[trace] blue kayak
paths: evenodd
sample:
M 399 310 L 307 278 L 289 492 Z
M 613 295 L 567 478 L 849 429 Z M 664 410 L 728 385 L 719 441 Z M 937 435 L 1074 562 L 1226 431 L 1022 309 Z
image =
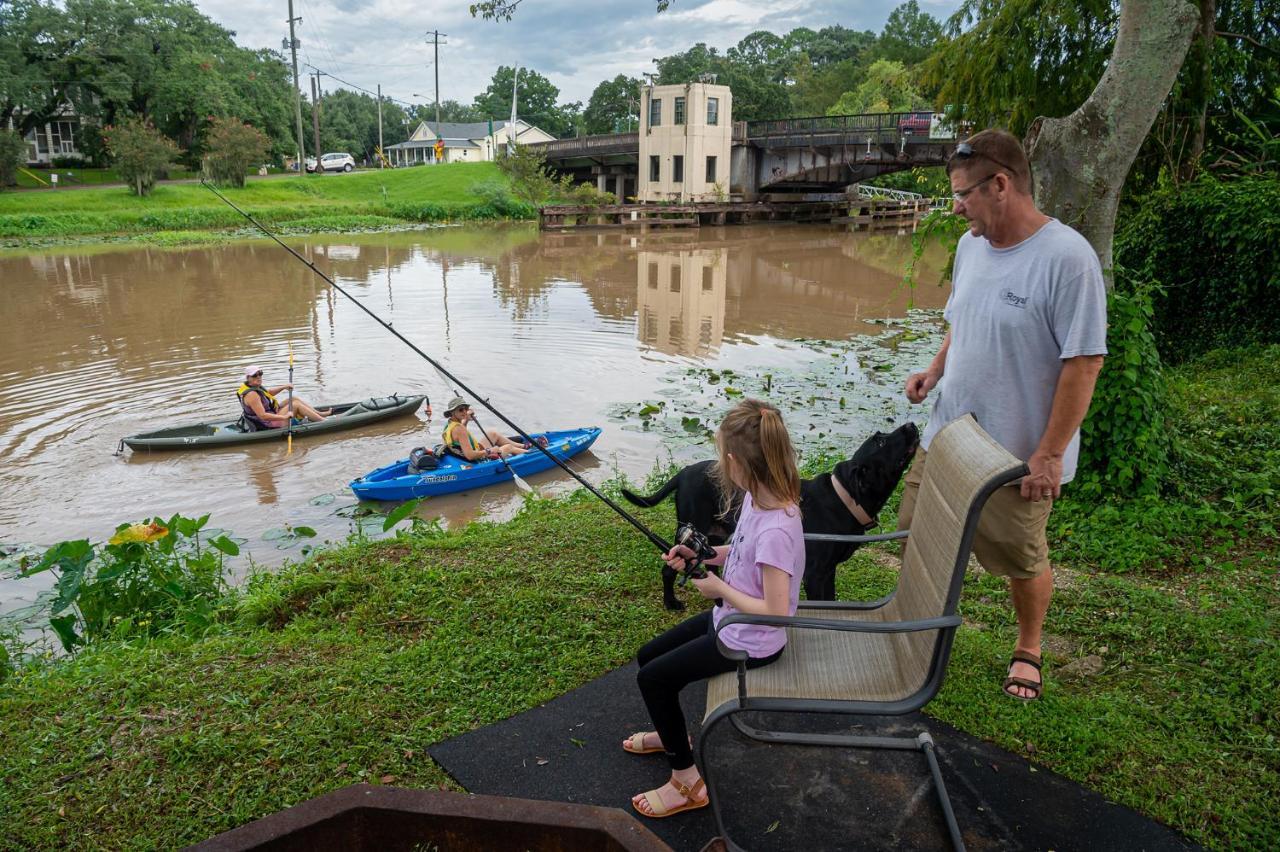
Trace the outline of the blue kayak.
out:
M 405 458 L 366 474 L 350 483 L 350 487 L 357 497 L 363 500 L 398 501 L 458 492 L 503 483 L 513 479 L 511 468 L 522 477 L 557 466 L 546 454 L 535 448 L 523 454 L 509 457 L 506 465 L 499 459 L 470 463 L 450 454 L 441 455 L 438 468 L 420 473 L 409 473 L 409 459 Z M 598 426 L 581 429 L 532 433 L 535 439 L 546 437 L 548 451 L 561 460 L 567 459 L 589 448 L 602 432 Z

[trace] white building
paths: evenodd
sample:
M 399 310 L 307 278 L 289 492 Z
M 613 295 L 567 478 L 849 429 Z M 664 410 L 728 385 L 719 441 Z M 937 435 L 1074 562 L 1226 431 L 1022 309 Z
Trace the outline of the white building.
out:
M 407 141 L 387 146 L 385 152 L 389 161 L 396 167 L 428 163 L 493 161 L 511 137 L 511 122 L 505 121 L 458 123 L 441 122 L 437 129 L 436 122 L 421 122 Z M 551 141 L 556 137 L 522 120 L 516 120 L 514 141 L 518 144 Z
M 71 157 L 86 158 L 77 145 L 82 122 L 69 103 L 58 114 L 42 125 L 31 129 L 25 135 L 24 140 L 27 144 L 26 161 L 28 165 L 49 165 L 55 157 Z M 18 128 L 14 116 L 8 120 L 7 129 L 13 131 Z
M 669 201 L 723 201 L 728 195 L 732 132 L 732 94 L 728 86 L 705 83 L 690 83 L 681 85 L 641 86 L 641 96 L 637 199 L 642 202 Z

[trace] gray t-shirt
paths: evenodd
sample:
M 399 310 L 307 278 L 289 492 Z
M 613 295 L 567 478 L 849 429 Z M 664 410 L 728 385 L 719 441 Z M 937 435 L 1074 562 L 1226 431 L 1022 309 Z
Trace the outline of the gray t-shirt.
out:
M 930 419 L 921 440 L 925 449 L 942 426 L 970 412 L 993 438 L 1015 456 L 1026 461 L 1037 448 L 1047 425 L 1064 358 L 1106 353 L 1106 293 L 1099 261 L 1087 239 L 1071 228 L 1053 218 L 1031 236 L 1011 248 L 995 249 L 986 239 L 964 234 L 957 247 L 952 292 L 943 314 L 951 329 L 951 341 Z M 1079 446 L 1078 430 L 1064 453 L 1062 483 L 1070 482 L 1076 471 Z

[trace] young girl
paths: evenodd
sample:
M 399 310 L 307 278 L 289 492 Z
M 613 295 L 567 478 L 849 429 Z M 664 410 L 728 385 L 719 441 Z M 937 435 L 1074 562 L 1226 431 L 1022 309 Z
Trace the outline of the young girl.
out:
M 646 817 L 664 817 L 708 805 L 707 792 L 695 763 L 678 695 L 686 684 L 736 669 L 735 662 L 722 656 L 716 645 L 715 625 L 734 612 L 774 615 L 795 615 L 805 559 L 799 503 L 801 487 L 793 448 L 778 409 L 759 400 L 745 400 L 731 410 L 716 433 L 719 462 L 715 473 L 722 478 L 721 492 L 728 500 L 734 486 L 744 492 L 738 524 L 730 545 L 716 548 L 717 556 L 706 563 L 724 566 L 723 579 L 709 573 L 705 579 L 690 579 L 706 599 L 722 599 L 722 604 L 689 619 L 646 644 L 638 653 L 638 684 L 656 731 L 631 735 L 623 744 L 624 750 L 638 754 L 665 751 L 672 776 L 666 785 L 633 797 L 633 808 Z M 748 669 L 770 664 L 781 656 L 787 637 L 782 628 L 734 623 L 719 635 L 726 646 L 749 653 Z M 682 571 L 693 552 L 679 544 L 663 557 L 669 566 Z

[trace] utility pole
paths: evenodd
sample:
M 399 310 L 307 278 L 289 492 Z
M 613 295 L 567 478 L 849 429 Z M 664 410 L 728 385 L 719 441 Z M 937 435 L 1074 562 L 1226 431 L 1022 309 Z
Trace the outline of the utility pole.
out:
M 295 91 L 295 108 L 297 143 L 297 159 L 299 174 L 305 174 L 303 131 L 297 52 L 300 43 L 295 35 L 295 23 L 301 23 L 301 17 L 295 17 L 293 11 L 293 0 L 288 1 L 289 46 L 292 57 L 292 63 L 293 83 Z
M 439 68 L 438 49 L 441 37 L 446 37 L 448 36 L 437 31 L 433 31 L 428 34 L 433 37 L 432 42 L 434 46 L 435 91 L 435 104 L 436 132 L 439 136 L 441 119 L 440 112 L 439 83 Z
M 513 75 L 513 93 L 511 114 L 507 137 L 508 142 L 507 149 L 508 156 L 513 156 L 515 151 L 516 137 L 518 134 L 517 119 L 518 75 L 521 67 L 517 65 L 514 70 Z
M 379 140 L 378 144 L 379 166 L 380 169 L 384 168 L 385 156 L 383 146 L 383 133 L 381 84 L 379 82 L 377 89 L 378 111 L 378 132 Z
M 316 169 L 316 173 L 320 174 L 320 132 L 319 128 L 320 124 L 320 77 L 322 72 L 317 70 L 312 79 L 313 115 L 313 128 L 314 148 L 315 156 L 317 160 Z

